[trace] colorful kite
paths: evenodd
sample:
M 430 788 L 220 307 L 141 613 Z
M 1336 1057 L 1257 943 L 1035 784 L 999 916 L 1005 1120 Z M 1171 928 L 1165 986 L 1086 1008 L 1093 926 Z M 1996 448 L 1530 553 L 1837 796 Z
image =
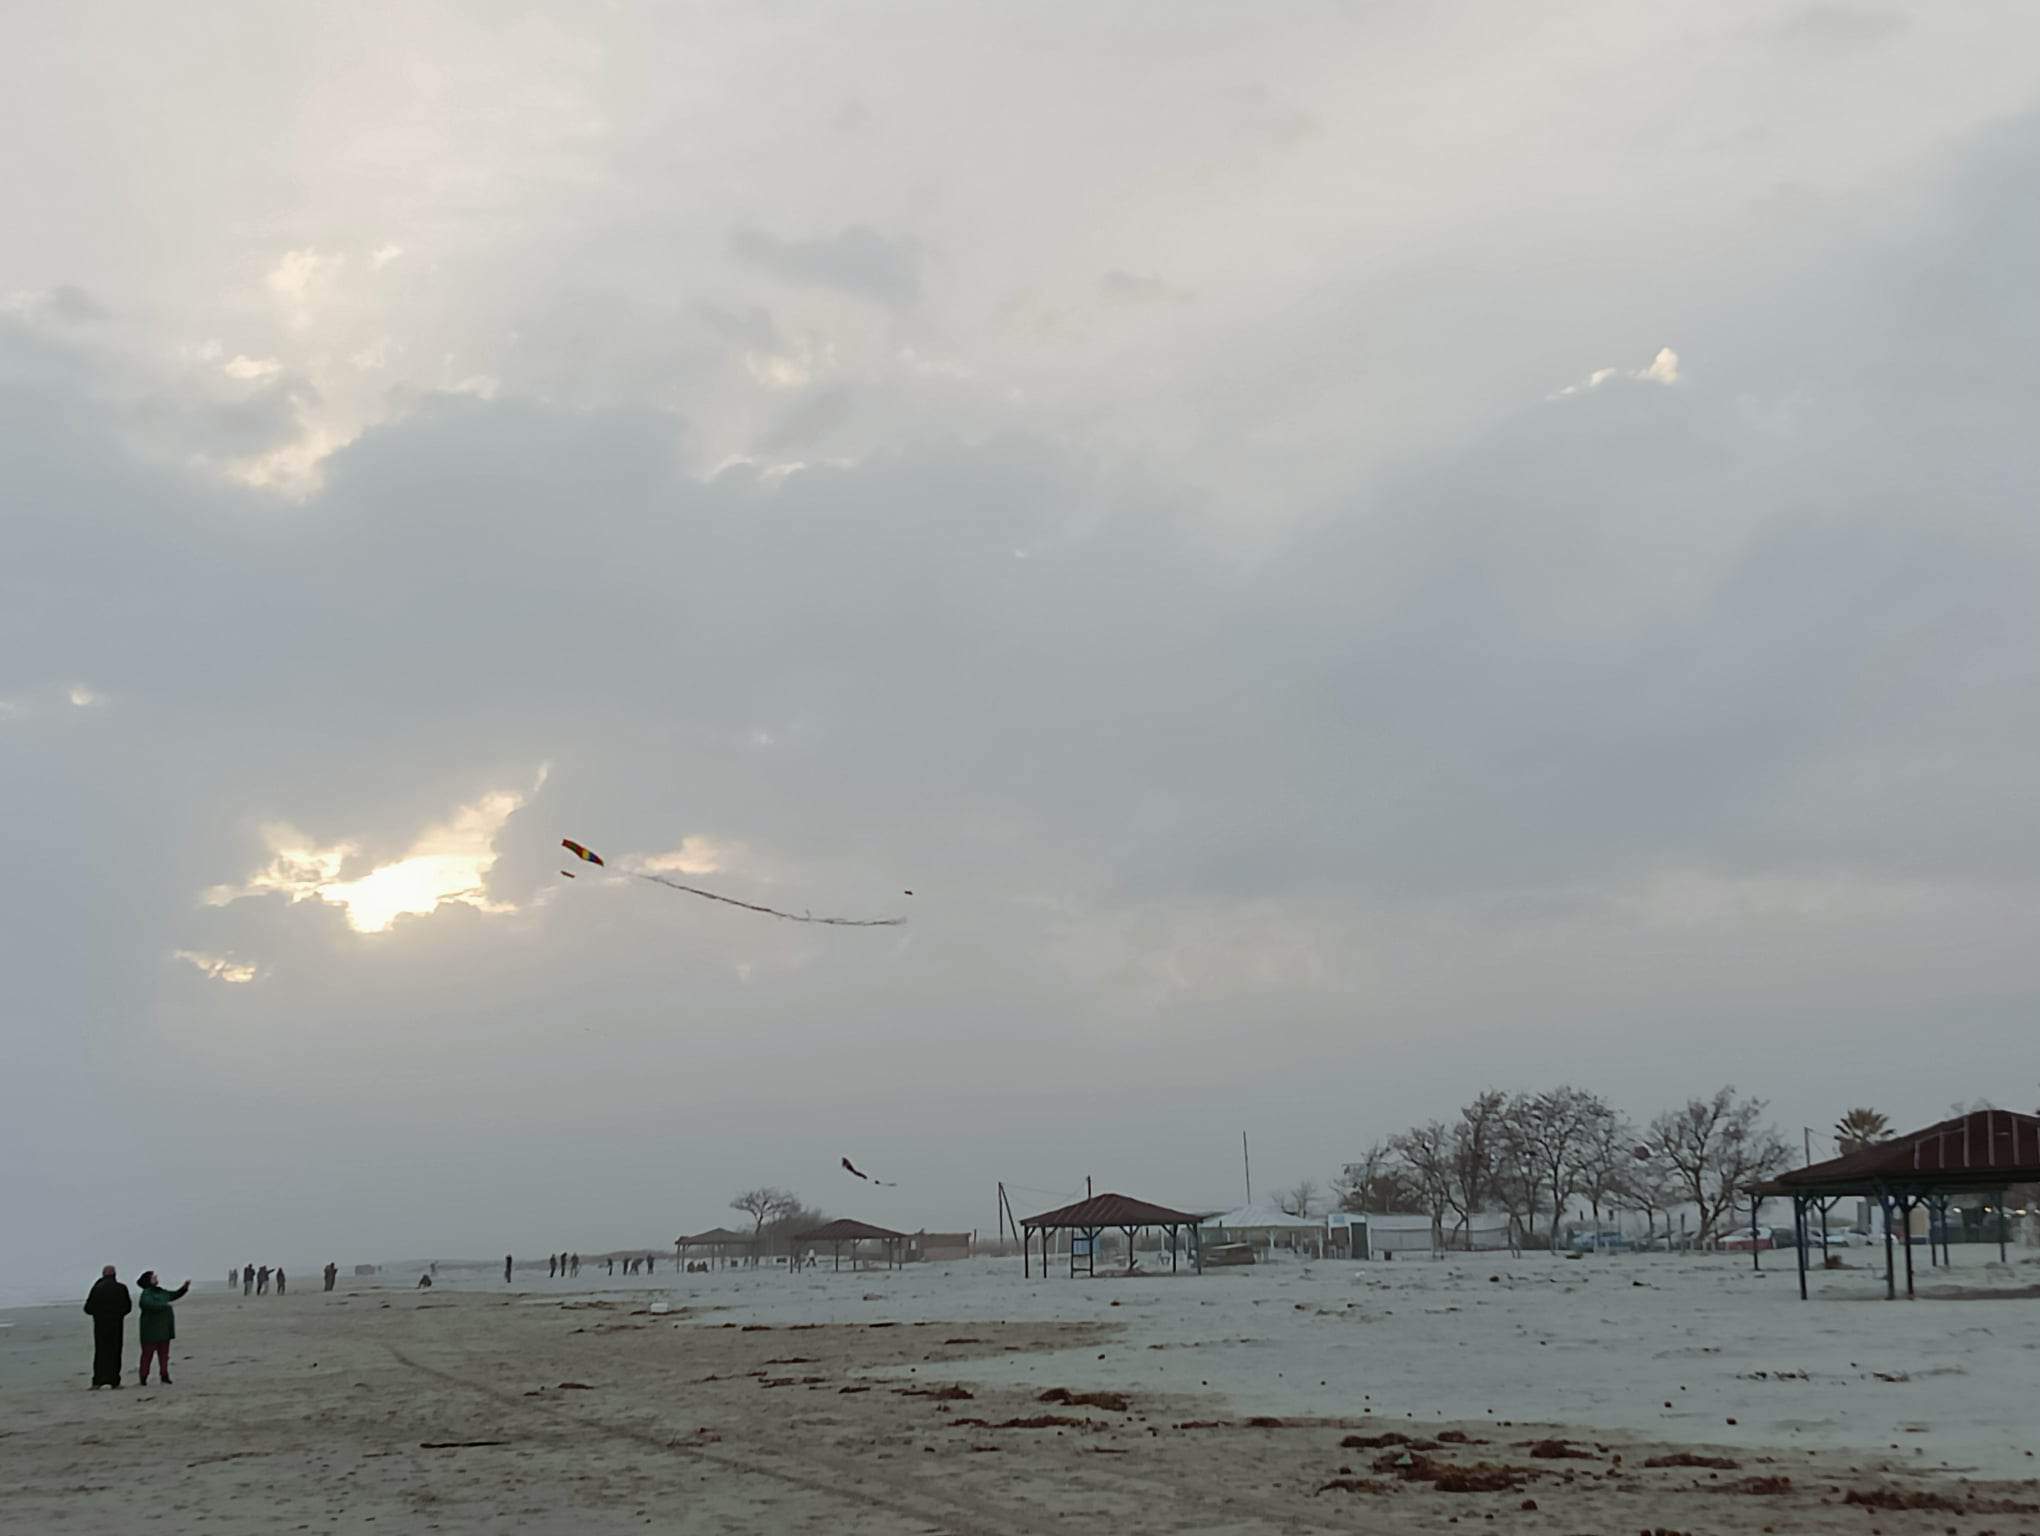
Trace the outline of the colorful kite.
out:
M 858 1169 L 847 1157 L 842 1157 L 840 1162 L 843 1169 L 861 1180 L 870 1182 L 879 1187 L 896 1188 L 897 1184 L 891 1181 L 878 1180 Z
M 630 877 L 709 900 L 791 922 L 819 925 L 866 928 L 905 926 L 905 916 L 863 919 L 795 913 L 744 901 L 680 882 L 661 875 L 639 871 L 625 871 Z M 587 862 L 607 868 L 599 854 L 570 839 L 562 839 L 562 845 Z

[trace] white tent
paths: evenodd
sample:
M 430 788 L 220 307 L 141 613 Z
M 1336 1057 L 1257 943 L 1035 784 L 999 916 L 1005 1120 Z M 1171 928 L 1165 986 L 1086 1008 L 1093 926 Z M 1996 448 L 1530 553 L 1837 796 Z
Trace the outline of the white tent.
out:
M 1327 1223 L 1321 1218 L 1299 1217 L 1265 1204 L 1249 1204 L 1209 1218 L 1201 1225 L 1208 1229 L 1221 1229 L 1227 1232 L 1252 1232 L 1301 1230 L 1322 1231 Z
M 1249 1204 L 1207 1219 L 1201 1229 L 1207 1241 L 1242 1242 L 1264 1251 L 1280 1248 L 1321 1255 L 1326 1247 L 1327 1225 L 1324 1219 L 1295 1216 L 1269 1205 Z

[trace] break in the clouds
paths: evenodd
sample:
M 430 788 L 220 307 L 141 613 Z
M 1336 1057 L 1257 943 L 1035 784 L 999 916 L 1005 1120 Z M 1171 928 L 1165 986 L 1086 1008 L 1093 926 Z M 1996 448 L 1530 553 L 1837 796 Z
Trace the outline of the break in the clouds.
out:
M 401 6 L 364 13 L 381 47 L 343 50 L 302 16 L 195 36 L 169 11 L 49 12 L 0 70 L 35 142 L 0 165 L 14 218 L 0 234 L 0 781 L 10 804 L 0 946 L 11 979 L 0 1155 L 34 1171 L 63 1137 L 65 1180 L 31 1178 L 10 1220 L 68 1258 L 197 1265 L 212 1250 L 486 1253 L 569 1242 L 597 1249 L 711 1224 L 733 1190 L 769 1181 L 893 1227 L 967 1225 L 998 1181 L 1230 1204 L 1238 1118 L 1271 1168 L 1323 1177 L 1366 1141 L 1484 1086 L 1579 1078 L 1643 1114 L 1731 1078 L 1797 1125 L 1873 1102 L 1903 1125 L 1986 1091 L 2023 1104 L 2040 897 L 2033 529 L 2040 22 L 2004 13 L 1989 41 L 1944 7 L 1667 14 L 1613 2 L 1552 11 L 899 8 L 881 15 Z M 622 879 L 561 879 L 560 836 L 781 909 L 909 915 L 903 930 L 817 932 Z M 883 1194 L 832 1182 L 843 1127 L 903 1180 Z M 321 1183 L 319 1148 L 345 1144 L 349 1181 Z

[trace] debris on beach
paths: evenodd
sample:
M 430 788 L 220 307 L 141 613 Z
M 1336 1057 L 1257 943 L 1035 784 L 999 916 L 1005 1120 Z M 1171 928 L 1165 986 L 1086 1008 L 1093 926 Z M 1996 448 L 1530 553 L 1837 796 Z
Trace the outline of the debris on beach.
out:
M 1519 1490 L 1525 1480 L 1544 1475 L 1534 1469 L 1484 1462 L 1460 1464 L 1437 1460 L 1426 1455 L 1405 1452 L 1378 1457 L 1371 1468 L 1374 1472 L 1390 1474 L 1405 1482 L 1425 1482 L 1442 1492 L 1494 1492 Z
M 1092 1407 L 1121 1413 L 1130 1412 L 1130 1404 L 1123 1394 L 1108 1391 L 1071 1393 L 1068 1389 L 1059 1387 L 1050 1389 L 1040 1394 L 1036 1401 L 1076 1407 Z
M 1394 1485 L 1377 1480 L 1347 1476 L 1333 1478 L 1314 1489 L 1314 1497 L 1329 1491 L 1339 1491 L 1375 1495 L 1392 1495 L 1397 1491 Z
M 1721 1470 L 1738 1470 L 1741 1463 L 1729 1457 L 1711 1456 L 1684 1451 L 1646 1458 L 1643 1464 L 1646 1468 L 1701 1468 Z
M 1794 1490 L 1791 1477 L 1782 1475 L 1765 1475 L 1748 1477 L 1709 1491 L 1757 1496 L 1790 1496 Z

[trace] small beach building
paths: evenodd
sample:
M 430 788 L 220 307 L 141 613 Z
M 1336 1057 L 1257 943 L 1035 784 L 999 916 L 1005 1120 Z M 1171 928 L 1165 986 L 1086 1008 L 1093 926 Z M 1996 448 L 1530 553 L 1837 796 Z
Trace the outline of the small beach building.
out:
M 1250 1244 L 1264 1259 L 1280 1249 L 1309 1257 L 1324 1257 L 1327 1245 L 1327 1225 L 1324 1219 L 1292 1215 L 1270 1205 L 1248 1204 L 1208 1218 L 1200 1226 L 1200 1240 L 1207 1244 Z

